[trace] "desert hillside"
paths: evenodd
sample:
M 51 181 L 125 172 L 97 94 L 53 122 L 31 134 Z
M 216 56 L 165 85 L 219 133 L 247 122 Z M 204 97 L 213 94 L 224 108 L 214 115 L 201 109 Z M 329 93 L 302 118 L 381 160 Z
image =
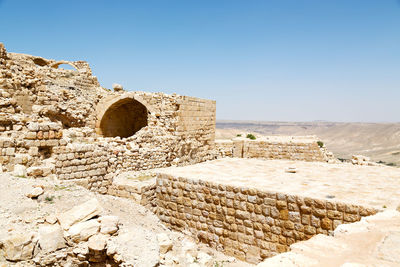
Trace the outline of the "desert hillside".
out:
M 340 158 L 349 158 L 354 154 L 360 154 L 368 156 L 375 161 L 382 161 L 388 164 L 394 164 L 400 167 L 400 123 L 349 123 L 327 122 L 268 122 L 246 121 L 217 121 L 216 128 L 217 126 L 216 137 L 217 139 L 233 137 L 240 133 L 253 133 L 263 135 L 316 135 L 326 144 L 327 148 Z

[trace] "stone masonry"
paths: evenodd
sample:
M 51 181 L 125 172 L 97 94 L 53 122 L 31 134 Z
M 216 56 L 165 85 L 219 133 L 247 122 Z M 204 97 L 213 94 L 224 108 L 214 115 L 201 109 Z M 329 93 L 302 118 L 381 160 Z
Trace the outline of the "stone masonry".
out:
M 256 158 L 273 159 L 298 160 L 305 161 L 318 161 L 325 162 L 333 160 L 333 155 L 329 152 L 327 152 L 326 148 L 318 144 L 318 139 L 312 136 L 296 137 L 269 136 L 267 137 L 258 138 L 255 140 L 251 140 L 247 138 L 240 137 L 229 140 L 216 140 L 216 148 L 218 151 L 220 157 Z
M 252 263 L 258 263 L 263 259 L 287 251 L 290 245 L 296 242 L 309 239 L 317 234 L 330 234 L 340 224 L 359 221 L 361 217 L 375 214 L 378 210 L 357 205 L 281 193 L 264 191 L 249 187 L 238 187 L 194 179 L 189 179 L 160 173 L 157 178 L 156 192 L 157 196 L 157 214 L 163 222 L 172 228 L 181 231 L 188 230 L 201 241 L 239 259 Z
M 114 92 L 101 86 L 85 61 L 57 61 L 35 56 L 7 52 L 3 44 L 0 44 L 0 134 L 2 151 L 0 160 L 4 171 L 13 171 L 15 164 L 19 164 L 27 168 L 47 168 L 60 179 L 75 180 L 95 191 L 106 193 L 112 180 L 113 174 L 125 170 L 143 170 L 174 165 L 185 165 L 216 158 L 215 143 L 215 101 L 173 94 L 137 92 L 127 92 L 119 88 Z M 62 69 L 63 63 L 72 66 L 74 70 Z M 36 172 L 38 177 L 43 172 Z

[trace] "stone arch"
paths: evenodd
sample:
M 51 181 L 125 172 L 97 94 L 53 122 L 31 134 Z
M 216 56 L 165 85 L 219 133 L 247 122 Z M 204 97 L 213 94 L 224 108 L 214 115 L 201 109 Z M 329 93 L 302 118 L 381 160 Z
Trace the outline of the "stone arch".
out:
M 133 135 L 142 128 L 148 125 L 148 116 L 149 110 L 144 104 L 132 97 L 120 97 L 115 99 L 114 99 L 103 106 L 98 114 L 98 133 L 105 137 L 114 137 L 118 136 L 122 138 L 125 138 Z
M 59 68 L 60 65 L 64 64 L 68 65 L 72 67 L 77 71 L 78 69 L 79 68 L 70 62 L 66 61 L 59 61 L 57 62 L 52 64 L 51 67 L 54 68 Z

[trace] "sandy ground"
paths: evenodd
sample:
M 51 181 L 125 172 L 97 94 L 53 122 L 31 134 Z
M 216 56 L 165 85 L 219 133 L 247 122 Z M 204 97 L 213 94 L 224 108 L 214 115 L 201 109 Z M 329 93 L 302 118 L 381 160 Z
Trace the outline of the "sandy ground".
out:
M 20 232 L 25 233 L 36 232 L 46 216 L 63 212 L 92 198 L 97 198 L 104 209 L 103 215 L 117 215 L 121 223 L 117 241 L 126 256 L 137 266 L 155 266 L 159 261 L 159 248 L 157 240 L 157 234 L 166 233 L 174 243 L 173 253 L 176 258 L 183 258 L 187 255 L 182 255 L 183 246 L 189 244 L 197 250 L 209 254 L 212 258 L 213 264 L 222 264 L 229 267 L 251 266 L 245 263 L 224 255 L 202 244 L 195 244 L 194 240 L 181 233 L 171 231 L 164 226 L 155 215 L 142 206 L 135 203 L 131 200 L 112 196 L 96 194 L 74 184 L 67 184 L 48 179 L 31 179 L 14 177 L 8 173 L 1 173 L 0 178 L 0 240 L 13 233 Z M 45 193 L 35 200 L 25 196 L 35 185 L 44 185 Z
M 317 162 L 311 162 L 232 158 L 224 158 L 216 160 L 183 167 L 172 167 L 158 170 L 159 172 L 181 177 L 209 181 L 241 187 L 251 187 L 271 192 L 279 192 L 283 193 L 344 202 L 373 207 L 380 209 L 384 208 L 395 209 L 400 203 L 400 169 L 386 166 L 358 166 L 344 163 L 336 164 Z M 289 168 L 295 168 L 296 173 L 289 173 L 285 171 Z

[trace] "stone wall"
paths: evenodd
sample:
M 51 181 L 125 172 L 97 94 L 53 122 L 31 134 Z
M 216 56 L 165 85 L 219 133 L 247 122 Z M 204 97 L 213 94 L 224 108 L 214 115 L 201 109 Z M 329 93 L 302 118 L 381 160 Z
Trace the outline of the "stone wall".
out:
M 330 234 L 339 224 L 359 221 L 362 216 L 368 216 L 376 213 L 376 210 L 355 205 L 280 193 L 260 191 L 253 188 L 241 188 L 198 180 L 175 177 L 160 173 L 157 178 L 156 194 L 157 198 L 157 213 L 162 222 L 174 229 L 179 231 L 188 230 L 201 241 L 241 260 L 253 263 L 259 262 L 263 259 L 288 250 L 290 245 L 296 242 L 308 239 L 317 234 Z
M 55 172 L 60 180 L 82 180 L 88 189 L 105 194 L 112 182 L 112 176 L 108 175 L 108 157 L 106 152 L 94 144 L 68 144 L 70 145 L 55 148 L 54 150 L 56 162 L 55 163 Z
M 55 172 L 63 179 L 79 179 L 83 175 L 88 175 L 97 164 L 88 163 L 89 158 L 78 158 L 82 151 L 70 151 L 66 144 L 78 147 L 85 143 L 95 145 L 95 150 L 89 153 L 101 154 L 108 166 L 107 172 L 112 173 L 121 170 L 144 170 L 153 168 L 196 163 L 216 158 L 217 154 L 214 149 L 215 119 L 215 101 L 177 95 L 160 93 L 113 91 L 101 87 L 91 70 L 88 63 L 83 61 L 60 61 L 24 54 L 8 53 L 0 42 L 0 137 L 12 139 L 10 144 L 6 143 L 0 159 L 5 171 L 12 171 L 14 163 L 22 160 L 25 167 L 40 166 L 49 157 L 59 166 L 63 166 L 67 170 L 57 167 Z M 88 183 L 98 185 L 97 179 L 105 175 L 89 175 L 88 179 L 97 181 Z M 77 158 L 65 160 L 64 154 L 76 154 Z M 71 70 L 61 68 L 62 63 L 70 65 L 75 69 Z M 103 133 L 104 128 L 109 130 L 106 138 Z M 113 121 L 120 114 L 125 117 Z M 93 186 L 98 189 L 104 186 Z M 17 154 L 19 159 L 14 162 Z
M 252 158 L 278 159 L 291 160 L 314 161 L 328 161 L 330 157 L 325 148 L 319 146 L 316 139 L 305 137 L 264 137 L 256 140 L 252 140 L 245 138 L 235 138 L 231 140 L 216 140 L 216 149 L 219 153 L 219 157 L 229 157 Z
M 234 147 L 234 142 L 231 140 L 223 140 L 219 139 L 221 140 L 215 140 L 215 146 L 219 157 L 233 157 Z

